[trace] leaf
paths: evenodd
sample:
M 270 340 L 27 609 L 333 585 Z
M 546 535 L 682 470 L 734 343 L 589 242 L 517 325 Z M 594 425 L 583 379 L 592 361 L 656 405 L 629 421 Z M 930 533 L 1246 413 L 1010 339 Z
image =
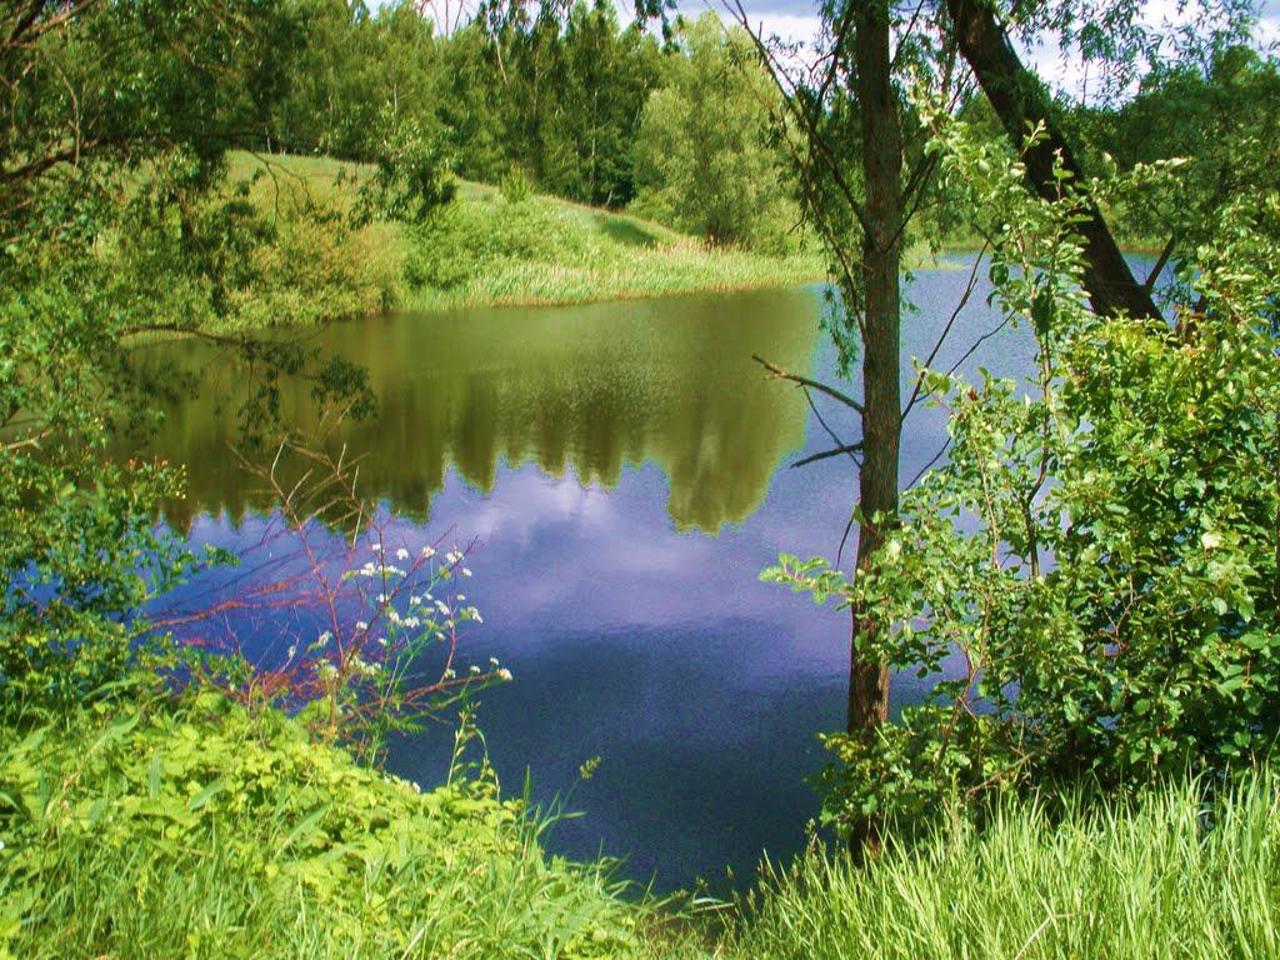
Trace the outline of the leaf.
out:
M 157 750 L 153 755 L 149 766 L 148 781 L 148 797 L 153 800 L 157 799 L 160 795 L 163 771 L 163 763 L 161 753 Z
M 311 812 L 295 827 L 285 839 L 280 849 L 282 851 L 288 848 L 305 833 L 314 828 L 327 813 L 331 807 L 331 804 L 324 804 Z
M 226 789 L 227 785 L 225 778 L 219 778 L 208 785 L 188 801 L 188 810 L 193 812 L 198 810 L 214 797 Z

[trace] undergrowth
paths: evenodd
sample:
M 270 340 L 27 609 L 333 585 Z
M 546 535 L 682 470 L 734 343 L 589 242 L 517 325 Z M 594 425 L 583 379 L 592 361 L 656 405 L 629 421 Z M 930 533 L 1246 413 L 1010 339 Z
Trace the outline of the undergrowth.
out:
M 217 693 L 207 691 L 174 700 L 160 696 L 136 704 L 94 707 L 35 730 L 0 730 L 0 735 L 0 958 L 111 957 L 120 960 L 166 957 L 252 958 L 451 957 L 623 958 L 647 955 L 641 930 L 658 918 L 651 906 L 621 899 L 623 886 L 607 863 L 576 864 L 545 856 L 538 840 L 548 821 L 533 818 L 520 802 L 501 800 L 491 780 L 460 777 L 429 791 L 355 764 L 345 752 L 309 741 L 301 727 L 275 710 L 250 711 Z
M 772 870 L 732 923 L 723 946 L 727 957 L 826 960 L 859 956 L 913 960 L 1086 960 L 1269 958 L 1280 956 L 1280 810 L 1276 776 L 1255 772 L 1206 801 L 1203 782 L 1169 785 L 1131 803 L 1087 803 L 1082 800 L 1008 804 L 983 831 L 961 823 L 942 828 L 911 850 L 893 846 L 867 869 L 856 868 L 845 856 L 815 850 L 787 869 Z

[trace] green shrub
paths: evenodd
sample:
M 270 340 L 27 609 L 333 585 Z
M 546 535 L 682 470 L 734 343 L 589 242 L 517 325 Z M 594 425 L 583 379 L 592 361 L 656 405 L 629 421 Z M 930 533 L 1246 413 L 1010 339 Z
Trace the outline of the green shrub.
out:
M 527 200 L 533 195 L 534 187 L 533 182 L 523 167 L 513 164 L 502 177 L 499 183 L 499 190 L 504 200 L 511 204 L 518 204 Z
M 1023 384 L 982 373 L 982 382 L 921 370 L 920 388 L 950 412 L 948 461 L 907 492 L 872 566 L 850 583 L 822 561 L 787 559 L 768 576 L 869 611 L 880 629 L 861 633 L 859 656 L 935 680 L 927 701 L 880 728 L 827 738 L 837 760 L 828 774 L 827 817 L 841 826 L 880 812 L 901 823 L 935 816 L 949 800 L 1079 778 L 1124 791 L 1172 773 L 1247 765 L 1270 750 L 1280 732 L 1280 583 L 1277 520 L 1280 513 L 1280 367 L 1274 322 L 1280 272 L 1280 197 L 1272 195 L 1224 209 L 1216 246 L 1202 248 L 1176 305 L 1178 325 L 1095 315 L 1082 295 L 1082 242 L 1074 227 L 1085 184 L 1047 205 L 1027 194 L 1020 165 L 960 124 L 942 146 L 943 170 L 962 172 L 973 208 L 991 215 L 993 297 L 1010 323 L 1029 326 L 1039 350 Z
M 0 730 L 0 734 L 0 957 L 229 958 L 508 956 L 583 958 L 638 956 L 645 909 L 619 901 L 620 886 L 601 864 L 581 866 L 545 857 L 536 841 L 541 827 L 525 818 L 521 804 L 499 801 L 493 781 L 461 779 L 430 792 L 355 764 L 344 752 L 312 743 L 298 725 L 272 709 L 252 712 L 207 689 L 173 701 L 163 697 L 81 711 L 52 726 Z

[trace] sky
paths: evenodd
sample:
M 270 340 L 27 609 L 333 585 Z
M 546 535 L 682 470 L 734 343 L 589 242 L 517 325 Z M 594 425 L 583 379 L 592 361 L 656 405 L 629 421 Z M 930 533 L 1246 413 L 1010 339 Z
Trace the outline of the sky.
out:
M 741 0 L 754 28 L 762 27 L 765 35 L 776 35 L 785 41 L 807 43 L 816 35 L 820 23 L 815 0 Z M 1049 45 L 1034 49 L 1021 49 L 1023 56 L 1045 79 L 1072 94 L 1079 95 L 1083 72 L 1079 61 L 1062 55 L 1056 45 Z M 1259 47 L 1280 43 L 1280 0 L 1263 0 L 1259 5 L 1259 23 L 1254 35 Z M 1179 14 L 1180 0 L 1148 0 L 1144 20 L 1153 26 L 1186 22 L 1186 14 Z M 725 8 L 720 0 L 679 0 L 682 12 L 693 17 L 707 9 L 715 9 L 723 15 Z

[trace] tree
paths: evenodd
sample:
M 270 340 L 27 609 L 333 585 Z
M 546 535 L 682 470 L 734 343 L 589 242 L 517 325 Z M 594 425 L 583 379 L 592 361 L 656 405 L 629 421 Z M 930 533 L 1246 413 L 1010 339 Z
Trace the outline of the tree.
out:
M 784 231 L 788 198 L 779 183 L 780 155 L 772 143 L 772 112 L 780 108 L 779 94 L 760 65 L 749 35 L 737 26 L 726 31 L 718 17 L 710 11 L 691 24 L 681 21 L 675 32 L 676 53 L 664 63 L 664 84 L 648 97 L 636 142 L 636 178 L 639 186 L 638 209 L 680 229 L 704 237 L 714 244 L 760 244 Z
M 298 343 L 219 332 L 204 322 L 226 314 L 228 279 L 243 268 L 240 244 L 261 241 L 262 223 L 247 223 L 243 201 L 218 195 L 226 147 L 267 130 L 272 91 L 280 88 L 270 52 L 288 42 L 291 22 L 276 5 L 255 0 L 59 4 L 31 2 L 10 9 L 0 23 L 4 110 L 0 126 L 0 397 L 0 680 L 5 706 L 66 705 L 110 684 L 142 650 L 147 627 L 135 615 L 141 601 L 199 561 L 152 522 L 157 500 L 180 490 L 181 472 L 165 462 L 114 462 L 106 448 L 114 432 L 149 421 L 154 397 L 182 384 L 141 377 L 128 348 L 131 336 L 156 331 L 189 333 L 238 351 L 262 377 L 244 422 L 262 431 L 278 397 L 273 382 L 284 371 L 312 375 L 321 401 L 361 393 L 361 377 L 341 362 L 319 367 Z M 142 253 L 137 285 L 119 277 L 121 242 Z
M 1176 175 L 1156 181 L 1117 212 L 1117 221 L 1131 234 L 1164 242 L 1151 280 L 1168 264 L 1180 265 L 1196 257 L 1198 247 L 1215 242 L 1220 230 L 1220 215 L 1233 198 L 1247 192 L 1262 195 L 1280 186 L 1280 175 L 1266 146 L 1280 138 L 1280 73 L 1274 60 L 1266 60 L 1248 46 L 1233 44 L 1208 51 L 1206 57 L 1156 67 L 1143 80 L 1136 96 L 1118 107 L 1096 113 L 1087 127 L 1091 149 L 1111 156 L 1121 171 L 1130 171 L 1141 165 L 1177 159 Z
M 1028 182 L 1041 197 L 1051 201 L 1059 195 L 1062 175 L 1079 181 L 1084 173 L 1051 107 L 1050 99 L 1041 81 L 1024 67 L 991 3 L 980 0 L 947 0 L 946 7 L 960 49 L 1016 149 L 1022 150 L 1028 134 L 1039 126 L 1044 134 L 1025 147 L 1024 153 Z M 1078 229 L 1085 240 L 1086 268 L 1082 278 L 1096 312 L 1107 315 L 1123 312 L 1135 318 L 1158 318 L 1162 315 L 1155 305 L 1149 290 L 1135 279 L 1097 205 L 1084 200 Z
M 1022 65 L 992 4 L 967 0 L 948 0 L 899 11 L 892 4 L 850 3 L 824 6 L 822 44 L 807 83 L 785 75 L 778 78 L 807 145 L 796 157 L 807 209 L 831 258 L 842 296 L 831 323 L 847 376 L 855 356 L 861 355 L 862 395 L 858 400 L 835 388 L 774 370 L 804 387 L 838 399 L 857 413 L 863 433 L 855 443 L 838 443 L 827 455 L 859 455 L 859 492 L 851 524 L 858 521 L 857 581 L 875 582 L 888 560 L 883 549 L 898 522 L 898 446 L 902 423 L 924 390 L 921 378 L 904 406 L 898 392 L 901 315 L 898 279 L 901 239 L 913 215 L 928 198 L 938 152 L 924 150 L 928 136 L 901 87 L 909 70 L 920 97 L 943 117 L 965 103 L 969 84 L 955 57 L 961 54 L 1008 136 L 1005 159 L 1024 157 L 1019 172 L 1045 204 L 1066 204 L 1073 212 L 1060 221 L 1082 238 L 1080 281 L 1099 316 L 1124 315 L 1141 320 L 1160 319 L 1148 286 L 1135 281 L 1101 212 L 1097 192 L 1089 187 L 1043 86 Z M 883 741 L 888 702 L 889 664 L 898 626 L 881 618 L 873 594 L 854 588 L 846 593 L 853 618 L 847 742 L 865 750 Z M 1017 6 L 1031 22 L 1073 25 L 1079 12 L 1069 4 Z M 847 826 L 856 852 L 875 840 L 873 804 L 853 809 Z M 999 220 L 985 227 L 998 246 L 1009 241 Z M 1075 36 L 1092 44 L 1099 35 L 1090 21 Z M 1127 7 L 1105 12 L 1132 19 L 1133 11 Z M 820 595 L 830 582 L 809 581 Z M 775 75 L 786 74 L 774 58 Z
M 847 455 L 857 463 L 859 487 L 849 525 L 858 524 L 855 566 L 858 577 L 872 576 L 883 544 L 898 522 L 900 437 L 906 413 L 901 396 L 902 253 L 909 223 L 932 189 L 935 158 L 924 153 L 919 121 L 902 88 L 902 70 L 908 62 L 936 79 L 942 91 L 952 90 L 954 50 L 933 44 L 929 27 L 918 18 L 901 19 L 891 3 L 849 1 L 824 5 L 825 41 L 812 74 L 804 78 L 788 75 L 776 58 L 769 60 L 801 139 L 794 156 L 807 217 L 823 241 L 841 297 L 833 303 L 828 326 L 840 355 L 842 372 L 849 377 L 856 357 L 860 362 L 861 398 L 765 364 L 773 373 L 839 401 L 856 415 L 861 439 L 846 443 L 828 427 L 836 446 L 812 459 Z M 854 601 L 851 611 L 850 660 L 846 729 L 850 737 L 870 743 L 888 718 L 890 670 L 880 650 L 884 640 L 880 621 L 866 605 Z M 851 825 L 848 836 L 855 856 L 863 856 L 879 847 L 879 821 L 867 814 Z M 758 48 L 769 57 L 767 45 L 757 37 Z M 739 18 L 746 25 L 748 15 L 738 6 Z

